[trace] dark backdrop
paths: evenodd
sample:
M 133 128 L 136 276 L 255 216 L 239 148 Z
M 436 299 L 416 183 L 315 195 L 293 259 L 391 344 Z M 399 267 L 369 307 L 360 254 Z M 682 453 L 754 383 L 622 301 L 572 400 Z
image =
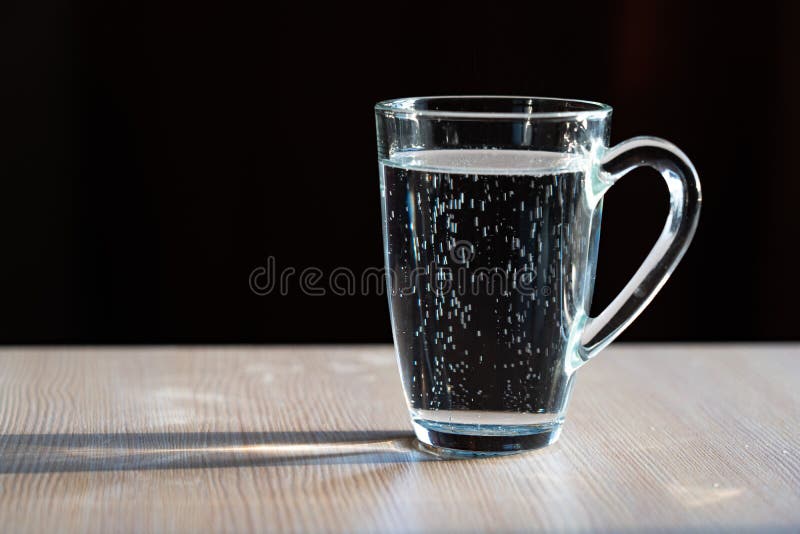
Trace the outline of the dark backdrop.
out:
M 390 341 L 387 305 L 382 295 L 306 297 L 293 285 L 287 295 L 258 296 L 249 289 L 250 273 L 274 256 L 277 266 L 362 269 L 382 264 L 378 186 L 372 105 L 380 99 L 412 95 L 484 93 L 574 97 L 603 101 L 615 106 L 612 142 L 643 133 L 662 136 L 676 143 L 694 160 L 704 186 L 704 207 L 695 241 L 668 284 L 622 340 L 747 340 L 800 339 L 797 323 L 800 178 L 794 158 L 800 144 L 799 18 L 795 2 L 759 2 L 741 10 L 719 3 L 625 0 L 609 2 L 531 2 L 471 8 L 466 3 L 413 5 L 381 2 L 358 8 L 336 3 L 245 6 L 222 2 L 97 2 L 5 1 L 0 9 L 0 134 L 0 241 L 2 245 L 0 331 L 1 343 L 322 342 Z M 666 189 L 653 171 L 639 170 L 626 177 L 606 198 L 595 307 L 600 308 L 623 286 L 658 235 L 666 212 Z

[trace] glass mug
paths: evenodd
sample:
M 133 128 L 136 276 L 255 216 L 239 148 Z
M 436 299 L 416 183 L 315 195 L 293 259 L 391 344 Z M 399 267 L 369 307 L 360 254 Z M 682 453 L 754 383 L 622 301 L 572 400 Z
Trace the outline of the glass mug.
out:
M 552 444 L 559 437 L 576 371 L 612 341 L 640 313 L 666 281 L 690 243 L 699 218 L 701 189 L 694 166 L 676 146 L 655 137 L 636 137 L 608 149 L 611 108 L 603 104 L 579 100 L 494 96 L 444 96 L 383 101 L 375 106 L 379 158 L 386 270 L 392 327 L 398 364 L 416 436 L 425 447 L 441 454 L 482 455 L 513 453 Z M 630 282 L 598 317 L 588 317 L 594 283 L 603 196 L 626 172 L 643 165 L 658 170 L 668 185 L 670 206 L 666 224 L 656 244 Z

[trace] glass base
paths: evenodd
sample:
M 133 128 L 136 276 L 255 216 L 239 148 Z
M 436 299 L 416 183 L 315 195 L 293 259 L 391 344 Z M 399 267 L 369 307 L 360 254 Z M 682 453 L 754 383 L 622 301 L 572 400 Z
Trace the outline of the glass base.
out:
M 412 424 L 417 438 L 424 451 L 445 457 L 468 457 L 510 455 L 542 448 L 557 441 L 561 432 L 562 421 L 520 426 L 498 425 L 485 425 L 444 423 L 420 419 L 413 419 Z

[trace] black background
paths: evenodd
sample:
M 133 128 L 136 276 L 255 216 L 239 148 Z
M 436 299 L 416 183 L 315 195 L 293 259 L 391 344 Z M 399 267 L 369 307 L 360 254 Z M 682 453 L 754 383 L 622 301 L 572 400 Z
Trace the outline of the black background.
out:
M 795 161 L 800 145 L 800 40 L 795 2 L 759 2 L 739 11 L 730 4 L 627 0 L 608 2 L 529 2 L 522 4 L 371 4 L 369 9 L 335 3 L 243 6 L 229 3 L 56 2 L 4 2 L 0 10 L 0 110 L 0 242 L 2 246 L 0 332 L 1 343 L 370 342 L 391 340 L 386 299 L 377 295 L 308 297 L 294 287 L 288 295 L 257 296 L 249 290 L 249 273 L 273 256 L 279 268 L 316 266 L 328 273 L 338 265 L 358 270 L 383 264 L 372 104 L 378 100 L 406 96 L 482 93 L 571 97 L 603 101 L 615 107 L 611 142 L 642 134 L 665 136 L 693 159 L 704 187 L 704 207 L 694 244 L 665 288 L 622 338 L 626 340 L 800 340 L 797 324 L 800 178 Z M 655 172 L 639 169 L 621 181 L 606 198 L 594 312 L 598 311 L 626 282 L 659 234 L 667 208 L 665 187 Z

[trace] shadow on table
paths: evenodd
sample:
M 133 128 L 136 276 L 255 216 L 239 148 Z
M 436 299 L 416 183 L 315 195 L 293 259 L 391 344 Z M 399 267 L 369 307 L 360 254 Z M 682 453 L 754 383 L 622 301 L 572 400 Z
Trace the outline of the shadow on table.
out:
M 418 449 L 413 433 L 398 431 L 358 431 L 310 432 L 251 432 L 169 433 L 59 434 L 22 434 L 0 435 L 0 473 L 18 473 L 209 468 L 283 465 L 321 465 L 347 463 L 407 463 L 438 460 Z

